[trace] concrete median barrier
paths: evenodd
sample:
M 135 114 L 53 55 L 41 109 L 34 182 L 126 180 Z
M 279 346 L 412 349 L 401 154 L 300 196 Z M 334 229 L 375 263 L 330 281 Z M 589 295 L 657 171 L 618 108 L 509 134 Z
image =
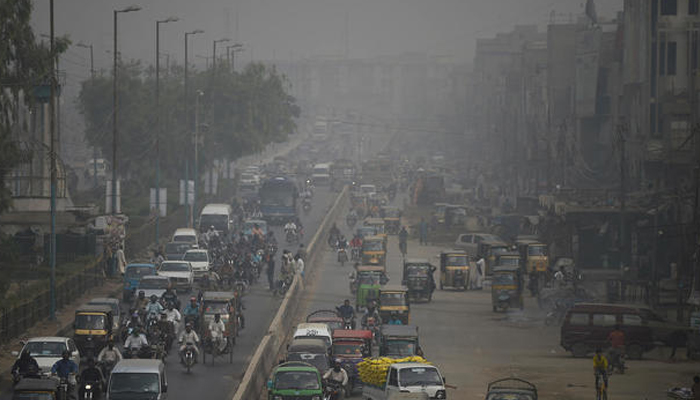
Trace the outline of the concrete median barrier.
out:
M 265 399 L 266 383 L 269 375 L 286 351 L 286 344 L 298 317 L 299 307 L 304 294 L 304 279 L 297 275 L 284 298 L 266 334 L 262 339 L 251 359 L 244 375 L 238 388 L 233 396 L 233 400 L 242 400 Z M 349 190 L 346 186 L 340 193 L 324 218 L 319 228 L 315 233 L 307 247 L 307 260 L 305 260 L 305 276 L 308 280 L 317 266 L 315 261 L 325 248 L 327 235 L 333 223 L 347 208 L 349 200 Z

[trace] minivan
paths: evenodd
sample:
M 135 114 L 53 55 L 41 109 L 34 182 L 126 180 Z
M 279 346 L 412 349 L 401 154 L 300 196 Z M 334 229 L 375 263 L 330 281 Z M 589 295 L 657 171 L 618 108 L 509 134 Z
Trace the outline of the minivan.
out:
M 669 345 L 674 342 L 679 346 L 684 346 L 690 327 L 667 321 L 648 307 L 643 306 L 620 304 L 590 303 L 579 303 L 570 308 L 564 318 L 561 328 L 560 344 L 566 350 L 571 352 L 574 357 L 584 357 L 593 352 L 598 348 L 605 349 L 609 345 L 607 339 L 610 332 L 618 325 L 625 335 L 626 353 L 630 359 L 641 359 L 644 352 L 651 350 L 659 342 Z
M 174 233 L 172 237 L 171 242 L 184 242 L 191 243 L 194 249 L 198 247 L 198 236 L 196 230 L 191 228 L 177 228 Z
M 231 206 L 224 204 L 207 204 L 201 212 L 199 220 L 199 232 L 207 232 L 212 225 L 217 232 L 227 235 L 232 227 L 232 211 Z
M 161 360 L 139 359 L 125 359 L 117 363 L 114 367 L 109 377 L 106 400 L 123 400 L 136 398 L 154 400 L 162 400 L 167 398 L 167 394 L 168 384 L 164 364 Z

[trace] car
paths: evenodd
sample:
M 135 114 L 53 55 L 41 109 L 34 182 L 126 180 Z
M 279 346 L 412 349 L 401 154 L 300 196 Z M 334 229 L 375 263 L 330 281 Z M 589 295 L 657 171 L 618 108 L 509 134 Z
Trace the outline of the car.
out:
M 195 279 L 203 277 L 210 269 L 210 263 L 208 251 L 203 249 L 192 249 L 187 251 L 184 255 L 182 259 L 190 263 L 193 273 Z
M 29 351 L 31 356 L 36 359 L 42 374 L 47 376 L 51 374 L 51 369 L 54 364 L 62 358 L 63 351 L 68 350 L 71 352 L 71 360 L 75 362 L 80 368 L 80 353 L 73 339 L 66 337 L 46 336 L 48 337 L 35 337 L 30 339 L 25 342 L 19 342 L 24 345 L 21 352 L 12 352 L 13 356 L 19 357 L 23 351 Z
M 192 228 L 177 228 L 174 233 L 171 240 L 173 242 L 182 242 L 191 243 L 194 248 L 198 248 L 198 235 L 196 230 Z
M 144 292 L 146 298 L 150 298 L 151 295 L 155 295 L 160 299 L 170 285 L 170 280 L 167 276 L 153 275 L 144 277 L 140 280 L 139 290 Z
M 193 244 L 189 242 L 170 242 L 165 245 L 165 260 L 182 260 L 185 253 L 189 250 L 193 248 Z
M 126 265 L 124 276 L 123 297 L 124 301 L 128 302 L 136 295 L 140 285 L 141 279 L 146 276 L 156 275 L 156 269 L 155 265 L 148 263 L 134 263 Z
M 187 292 L 191 291 L 193 286 L 194 274 L 190 262 L 184 261 L 164 261 L 161 265 L 157 275 L 168 277 L 174 288 L 178 289 L 182 289 Z

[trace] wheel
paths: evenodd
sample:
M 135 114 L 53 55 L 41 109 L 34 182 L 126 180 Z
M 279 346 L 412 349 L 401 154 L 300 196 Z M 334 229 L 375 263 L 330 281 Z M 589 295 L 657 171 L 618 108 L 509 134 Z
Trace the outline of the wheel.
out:
M 588 350 L 585 344 L 578 342 L 580 343 L 575 343 L 571 348 L 571 350 L 573 357 L 578 358 L 582 358 L 587 356 Z
M 632 344 L 627 347 L 626 351 L 628 358 L 636 360 L 638 360 L 642 359 L 643 353 L 643 348 L 638 344 Z

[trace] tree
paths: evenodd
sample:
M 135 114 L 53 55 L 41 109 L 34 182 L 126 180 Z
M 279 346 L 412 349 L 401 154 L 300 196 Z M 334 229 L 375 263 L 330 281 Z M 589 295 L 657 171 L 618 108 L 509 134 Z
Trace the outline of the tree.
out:
M 6 210 L 11 204 L 11 197 L 5 179 L 7 174 L 21 162 L 23 156 L 18 143 L 19 133 L 27 128 L 19 118 L 19 109 L 22 105 L 31 106 L 34 99 L 31 95 L 35 86 L 48 83 L 50 76 L 51 54 L 46 45 L 37 43 L 30 22 L 33 3 L 29 0 L 2 0 L 0 4 L 0 50 L 0 213 Z M 69 41 L 65 38 L 59 38 L 56 42 L 54 57 L 66 50 Z

